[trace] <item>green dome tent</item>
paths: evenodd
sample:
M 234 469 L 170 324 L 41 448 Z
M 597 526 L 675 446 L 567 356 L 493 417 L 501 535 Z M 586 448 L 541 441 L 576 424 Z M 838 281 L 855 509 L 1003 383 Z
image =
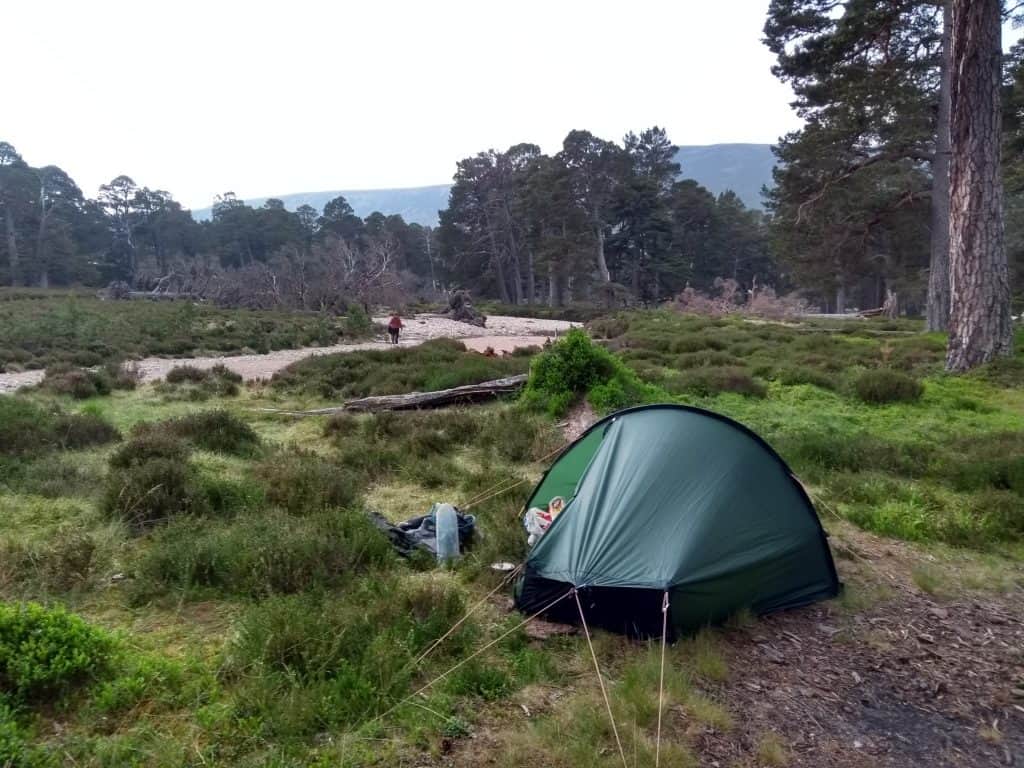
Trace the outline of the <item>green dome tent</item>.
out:
M 598 422 L 559 455 L 536 488 L 526 506 L 543 506 L 556 495 L 564 497 L 568 504 L 531 551 L 516 589 L 516 606 L 528 615 L 542 610 L 549 619 L 578 623 L 580 611 L 572 598 L 552 603 L 575 587 L 588 623 L 633 635 L 661 635 L 663 594 L 669 592 L 669 627 L 682 632 L 723 620 L 744 607 L 759 615 L 837 596 L 841 588 L 824 532 L 810 500 L 783 460 L 756 434 L 735 421 L 709 411 L 676 405 L 649 405 L 621 411 Z

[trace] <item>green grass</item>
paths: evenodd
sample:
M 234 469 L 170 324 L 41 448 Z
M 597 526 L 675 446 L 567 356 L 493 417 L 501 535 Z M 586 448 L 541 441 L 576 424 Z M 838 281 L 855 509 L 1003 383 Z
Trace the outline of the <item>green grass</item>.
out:
M 768 732 L 763 735 L 758 745 L 757 752 L 758 758 L 763 765 L 772 768 L 783 768 L 788 765 L 790 760 L 789 753 L 782 738 L 777 734 L 773 732 Z
M 585 639 L 569 636 L 536 643 L 518 630 L 414 699 L 374 719 L 521 620 L 494 598 L 420 664 L 414 659 L 500 582 L 490 563 L 523 558 L 525 543 L 518 511 L 563 436 L 546 409 L 508 402 L 432 411 L 292 419 L 258 409 L 314 407 L 351 396 L 444 386 L 525 371 L 529 358 L 484 358 L 447 341 L 422 347 L 324 358 L 295 366 L 270 385 L 201 389 L 211 380 L 185 370 L 169 387 L 144 386 L 81 399 L 43 390 L 0 400 L 0 435 L 10 436 L 0 481 L 0 606 L 30 600 L 67 609 L 113 639 L 114 648 L 97 674 L 74 679 L 55 707 L 0 701 L 0 761 L 45 766 L 48 754 L 82 766 L 276 765 L 373 766 L 467 760 L 468 755 L 503 766 L 621 766 Z M 907 323 L 771 325 L 647 312 L 611 316 L 591 323 L 608 352 L 580 343 L 575 351 L 613 374 L 572 380 L 572 370 L 557 369 L 542 394 L 589 400 L 602 411 L 655 398 L 712 408 L 749 425 L 778 449 L 808 486 L 826 523 L 843 532 L 852 524 L 914 543 L 909 577 L 921 591 L 940 596 L 976 590 L 1012 591 L 1024 585 L 1005 557 L 1024 555 L 1024 393 L 1024 364 L 1002 363 L 970 376 L 950 378 L 941 372 L 942 344 Z M 667 648 L 662 765 L 696 766 L 703 733 L 743 733 L 743 711 L 733 711 L 723 693 L 742 670 L 729 668 L 730 630 L 707 630 Z M 661 648 L 598 632 L 594 640 L 629 764 L 653 765 Z M 425 512 L 433 502 L 485 498 L 500 482 L 508 489 L 472 506 L 484 536 L 452 569 L 400 561 L 362 513 L 371 508 L 396 521 Z M 124 474 L 160 462 L 184 471 L 184 489 L 202 502 L 137 528 L 130 517 L 103 512 L 104 497 L 127 486 Z M 849 576 L 862 562 L 845 536 L 831 539 L 847 588 L 835 610 L 856 614 L 893 598 L 892 590 Z M 855 384 L 870 371 L 897 371 L 922 387 L 917 400 L 865 403 Z M 745 733 L 741 764 L 784 765 L 792 758 L 780 736 Z M 145 493 L 168 479 L 141 478 Z M 156 312 L 180 311 L 180 305 L 148 305 Z M 247 324 L 250 312 L 222 316 Z
M 910 321 L 788 325 L 751 323 L 736 319 L 711 319 L 660 311 L 617 316 L 606 324 L 607 345 L 647 383 L 664 391 L 663 399 L 697 405 L 732 416 L 765 438 L 813 490 L 822 515 L 836 513 L 882 535 L 922 542 L 942 542 L 967 547 L 1015 549 L 1024 539 L 1024 411 L 1019 385 L 1024 382 L 1024 356 L 995 364 L 963 377 L 943 373 L 944 344 L 940 336 L 919 333 Z M 1017 350 L 1024 349 L 1024 334 L 1019 334 Z
M 256 311 L 235 311 L 187 302 L 105 301 L 84 293 L 34 292 L 0 289 L 0 370 L 12 371 L 27 368 L 44 368 L 59 362 L 91 367 L 115 358 L 158 356 L 193 356 L 205 353 L 232 354 L 338 343 L 343 339 L 359 337 L 350 331 L 346 319 L 315 314 Z

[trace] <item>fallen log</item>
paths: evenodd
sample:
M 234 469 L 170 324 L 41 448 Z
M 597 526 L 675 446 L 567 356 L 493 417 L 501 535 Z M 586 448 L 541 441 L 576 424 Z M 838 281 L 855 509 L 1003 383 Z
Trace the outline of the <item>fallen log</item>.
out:
M 857 313 L 858 317 L 865 318 L 876 317 L 880 316 L 886 311 L 884 307 L 879 308 L 862 310 Z
M 373 396 L 348 401 L 344 405 L 305 411 L 294 411 L 266 408 L 257 409 L 261 411 L 296 417 L 327 415 L 345 411 L 352 412 L 372 412 L 388 410 L 401 410 L 434 407 L 459 403 L 471 402 L 516 392 L 522 388 L 528 377 L 526 373 L 506 378 L 430 392 L 415 392 L 397 395 Z
M 524 386 L 528 376 L 525 374 L 500 379 L 431 392 L 414 392 L 400 395 L 372 396 L 349 401 L 342 408 L 346 411 L 372 412 L 386 410 L 398 410 L 434 407 L 456 403 L 470 402 L 516 392 Z
M 185 292 L 162 292 L 140 291 L 130 291 L 124 296 L 129 300 L 171 301 L 186 300 L 197 301 L 201 301 L 202 297 L 196 294 Z

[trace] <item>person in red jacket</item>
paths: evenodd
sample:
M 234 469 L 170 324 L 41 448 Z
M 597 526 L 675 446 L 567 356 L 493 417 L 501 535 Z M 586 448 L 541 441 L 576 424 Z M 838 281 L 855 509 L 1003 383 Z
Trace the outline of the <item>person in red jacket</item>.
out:
M 397 345 L 400 331 L 404 326 L 398 313 L 396 312 L 391 317 L 388 324 L 388 332 L 392 343 Z

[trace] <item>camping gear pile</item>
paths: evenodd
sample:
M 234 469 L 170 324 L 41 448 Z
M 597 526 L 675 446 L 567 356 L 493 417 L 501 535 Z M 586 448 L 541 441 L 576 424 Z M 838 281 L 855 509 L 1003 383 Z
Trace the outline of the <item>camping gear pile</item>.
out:
M 378 513 L 370 513 L 371 519 L 377 527 L 387 535 L 396 551 L 403 557 L 410 557 L 418 550 L 430 552 L 442 561 L 457 558 L 461 552 L 471 545 L 475 535 L 475 517 L 458 511 L 454 506 L 449 504 L 435 503 L 427 514 L 394 524 Z
M 573 623 L 585 622 L 638 637 L 662 635 L 664 630 L 687 631 L 725 619 L 744 608 L 761 615 L 837 596 L 841 588 L 825 535 L 810 499 L 784 462 L 761 438 L 739 423 L 718 414 L 687 406 L 653 405 L 624 410 L 598 422 L 559 455 L 525 505 L 540 510 L 557 496 L 569 500 L 532 547 L 515 590 L 516 606 L 527 616 L 539 612 L 550 620 Z

